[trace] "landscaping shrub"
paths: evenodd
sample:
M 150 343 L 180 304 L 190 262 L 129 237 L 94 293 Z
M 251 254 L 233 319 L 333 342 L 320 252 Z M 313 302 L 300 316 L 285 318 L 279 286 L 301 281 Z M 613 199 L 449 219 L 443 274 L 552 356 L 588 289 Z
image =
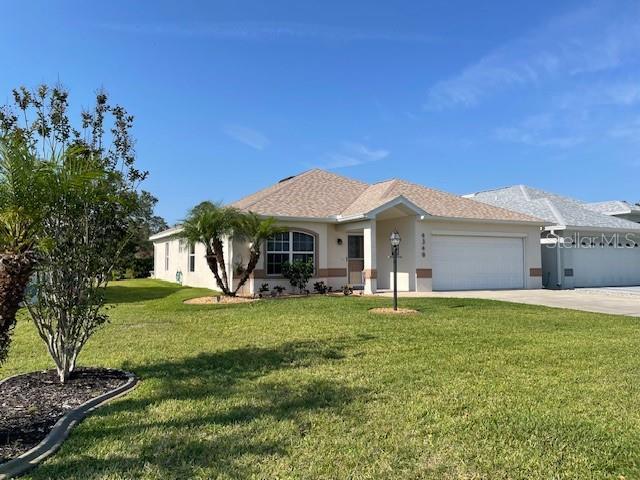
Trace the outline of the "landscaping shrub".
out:
M 283 263 L 282 268 L 283 276 L 288 279 L 293 288 L 298 288 L 299 292 L 303 293 L 309 280 L 313 274 L 314 267 L 312 262 L 295 261 L 291 263 L 287 262 Z

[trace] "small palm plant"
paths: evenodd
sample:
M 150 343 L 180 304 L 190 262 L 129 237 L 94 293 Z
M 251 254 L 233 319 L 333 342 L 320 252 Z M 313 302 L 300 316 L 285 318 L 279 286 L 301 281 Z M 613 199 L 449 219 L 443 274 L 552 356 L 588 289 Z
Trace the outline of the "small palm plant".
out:
M 260 257 L 261 245 L 267 238 L 282 230 L 275 225 L 275 219 L 271 218 L 262 219 L 254 213 L 244 213 L 235 208 L 207 201 L 201 203 L 192 209 L 183 223 L 182 237 L 193 244 L 199 242 L 205 245 L 205 257 L 208 265 L 213 274 L 220 289 L 224 295 L 235 296 L 248 279 L 256 267 Z M 225 237 L 246 240 L 250 243 L 250 256 L 247 266 L 241 270 L 242 274 L 235 288 L 229 280 L 225 263 L 223 246 Z
M 234 292 L 235 295 L 247 281 L 257 265 L 261 254 L 261 245 L 270 237 L 277 233 L 283 231 L 283 228 L 276 225 L 276 220 L 271 217 L 263 219 L 254 213 L 250 212 L 240 216 L 237 228 L 237 236 L 249 241 L 250 257 L 247 266 L 239 280 Z
M 237 209 L 216 203 L 205 201 L 194 207 L 189 213 L 183 224 L 182 236 L 191 243 L 199 242 L 205 244 L 205 259 L 216 280 L 217 284 L 224 295 L 234 295 L 229 281 L 224 258 L 223 238 L 232 235 L 238 224 L 241 214 Z
M 46 200 L 49 169 L 47 164 L 38 159 L 25 143 L 17 137 L 1 137 L 0 142 L 0 365 L 6 358 L 10 343 L 12 330 L 15 324 L 17 311 L 24 298 L 25 291 L 35 267 L 39 227 Z

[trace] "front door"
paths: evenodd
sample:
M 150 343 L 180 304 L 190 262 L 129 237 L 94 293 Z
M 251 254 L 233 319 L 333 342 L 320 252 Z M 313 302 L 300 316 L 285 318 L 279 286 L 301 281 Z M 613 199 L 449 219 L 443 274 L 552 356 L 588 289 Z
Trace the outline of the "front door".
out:
M 348 256 L 347 260 L 348 266 L 348 281 L 351 286 L 363 286 L 364 284 L 363 272 L 364 268 L 364 235 L 348 235 Z

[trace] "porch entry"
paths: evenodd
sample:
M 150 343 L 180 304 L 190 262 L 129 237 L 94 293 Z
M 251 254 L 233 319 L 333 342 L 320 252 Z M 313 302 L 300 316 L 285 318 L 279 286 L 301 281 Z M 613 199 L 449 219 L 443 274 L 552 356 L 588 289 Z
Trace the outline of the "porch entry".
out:
M 364 279 L 363 275 L 364 265 L 364 236 L 361 234 L 348 234 L 348 256 L 347 260 L 348 268 L 348 281 L 350 285 L 359 287 L 364 286 Z

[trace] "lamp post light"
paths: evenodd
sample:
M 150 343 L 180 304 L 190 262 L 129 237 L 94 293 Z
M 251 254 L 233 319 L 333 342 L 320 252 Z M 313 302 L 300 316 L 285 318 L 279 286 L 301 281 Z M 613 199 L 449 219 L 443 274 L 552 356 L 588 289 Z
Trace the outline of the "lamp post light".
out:
M 395 231 L 390 235 L 390 242 L 392 247 L 393 269 L 393 310 L 397 312 L 397 265 L 399 250 L 399 246 L 402 239 L 396 229 Z

